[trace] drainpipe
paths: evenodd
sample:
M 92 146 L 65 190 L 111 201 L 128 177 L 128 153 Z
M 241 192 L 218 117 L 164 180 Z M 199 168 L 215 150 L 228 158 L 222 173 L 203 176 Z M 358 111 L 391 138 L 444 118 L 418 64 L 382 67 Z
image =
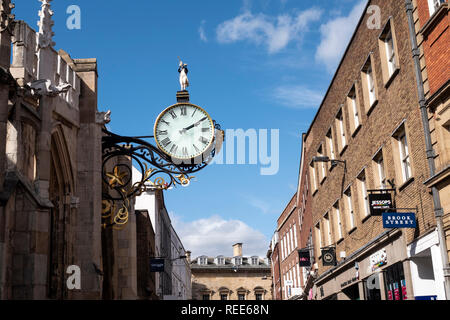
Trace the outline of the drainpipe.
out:
M 411 0 L 405 0 L 406 4 L 406 11 L 408 19 L 409 29 L 412 46 L 412 50 L 415 69 L 417 86 L 419 98 L 419 102 L 424 130 L 426 147 L 426 152 L 429 169 L 430 177 L 434 176 L 436 172 L 434 160 L 435 154 L 433 149 L 428 119 L 427 105 L 424 92 L 423 81 L 421 70 L 419 57 L 420 53 L 417 43 L 413 14 L 413 5 Z M 446 299 L 450 299 L 450 272 L 448 256 L 445 235 L 443 228 L 443 223 L 442 219 L 443 215 L 443 210 L 441 206 L 439 194 L 437 189 L 434 185 L 431 190 L 437 227 L 437 231 L 439 239 L 441 256 L 443 265 L 444 280 L 444 284 Z

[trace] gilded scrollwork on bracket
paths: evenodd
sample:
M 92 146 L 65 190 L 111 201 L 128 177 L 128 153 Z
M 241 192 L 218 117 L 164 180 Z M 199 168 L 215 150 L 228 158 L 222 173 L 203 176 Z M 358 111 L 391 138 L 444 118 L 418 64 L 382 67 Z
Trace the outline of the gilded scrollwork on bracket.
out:
M 223 131 L 216 125 L 219 138 L 204 155 L 200 161 L 192 161 L 192 163 L 177 163 L 153 145 L 144 140 L 138 138 L 119 136 L 104 129 L 104 136 L 102 140 L 103 158 L 102 170 L 104 191 L 103 196 L 102 210 L 103 228 L 110 227 L 116 229 L 122 229 L 128 221 L 128 216 L 131 209 L 132 199 L 150 190 L 166 190 L 178 186 L 188 187 L 193 178 L 192 173 L 199 171 L 208 165 L 220 149 L 223 138 Z M 141 176 L 140 180 L 132 183 L 132 165 L 139 170 Z

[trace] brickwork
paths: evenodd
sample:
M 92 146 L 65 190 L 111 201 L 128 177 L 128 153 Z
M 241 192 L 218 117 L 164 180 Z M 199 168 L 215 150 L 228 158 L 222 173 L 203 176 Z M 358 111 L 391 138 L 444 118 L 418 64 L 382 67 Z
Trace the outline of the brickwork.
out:
M 448 71 L 450 68 L 450 26 L 449 5 L 448 0 L 430 16 L 429 3 L 425 0 L 415 0 L 414 3 L 416 38 L 422 54 L 422 60 L 421 64 L 424 87 L 429 88 L 426 94 L 431 138 L 434 152 L 435 176 L 425 185 L 430 188 L 435 186 L 438 190 L 443 211 L 443 225 L 447 246 L 448 257 L 450 257 L 450 204 L 448 200 L 450 193 L 449 183 L 450 179 L 450 111 L 449 107 L 450 101 L 450 75 Z
M 431 196 L 423 184 L 427 177 L 428 169 L 425 154 L 424 134 L 418 102 L 418 98 L 405 5 L 403 1 L 370 1 L 368 5 L 378 5 L 381 9 L 381 26 L 390 25 L 394 35 L 396 52 L 399 65 L 388 81 L 383 81 L 382 66 L 386 58 L 379 49 L 380 41 L 380 30 L 371 30 L 366 27 L 367 14 L 361 20 L 305 139 L 306 148 L 305 163 L 310 164 L 320 145 L 324 143 L 330 128 L 333 135 L 334 150 L 340 151 L 336 156 L 338 160 L 346 161 L 346 166 L 340 162 L 336 167 L 327 166 L 326 176 L 320 184 L 317 176 L 318 190 L 312 195 L 312 215 L 313 225 L 320 227 L 321 233 L 314 232 L 315 241 L 314 245 L 319 269 L 319 276 L 331 268 L 323 266 L 318 236 L 323 244 L 327 244 L 328 230 L 331 237 L 331 243 L 336 245 L 337 259 L 341 263 L 345 259 L 340 257 L 341 252 L 347 257 L 365 245 L 384 231 L 380 216 L 366 216 L 364 208 L 363 187 L 357 178 L 365 175 L 365 190 L 380 188 L 376 168 L 373 159 L 378 152 L 382 152 L 386 178 L 395 184 L 394 202 L 397 208 L 417 208 L 418 229 L 402 231 L 405 243 L 409 244 L 418 237 L 434 229 L 435 222 Z M 356 82 L 361 127 L 352 134 L 346 100 L 349 91 Z M 376 91 L 376 101 L 370 108 L 364 98 L 368 93 L 363 91 L 365 78 L 361 73 L 361 69 L 366 63 L 369 55 L 372 64 Z M 411 177 L 407 179 L 403 178 L 402 152 L 396 132 L 406 131 L 411 167 Z M 339 127 L 336 122 L 336 116 L 341 108 L 344 118 L 346 145 L 342 150 L 338 149 Z M 339 240 L 333 205 L 339 209 L 343 232 L 343 237 Z M 351 224 L 350 208 L 344 193 L 350 191 L 354 216 L 354 228 Z M 327 230 L 324 217 L 328 213 L 331 229 Z M 316 173 L 320 170 L 320 163 L 315 163 Z M 314 178 L 310 175 L 310 181 Z

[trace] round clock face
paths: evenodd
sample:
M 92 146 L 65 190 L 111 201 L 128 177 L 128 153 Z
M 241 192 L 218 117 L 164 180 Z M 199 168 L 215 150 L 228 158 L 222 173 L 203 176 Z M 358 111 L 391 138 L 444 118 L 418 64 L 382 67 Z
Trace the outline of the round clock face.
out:
M 159 115 L 155 123 L 154 132 L 154 136 L 158 146 L 163 152 L 174 158 L 181 159 L 192 159 L 204 153 L 209 147 L 213 141 L 214 135 L 214 125 L 210 116 L 201 108 L 195 105 L 187 103 L 180 103 L 169 107 Z

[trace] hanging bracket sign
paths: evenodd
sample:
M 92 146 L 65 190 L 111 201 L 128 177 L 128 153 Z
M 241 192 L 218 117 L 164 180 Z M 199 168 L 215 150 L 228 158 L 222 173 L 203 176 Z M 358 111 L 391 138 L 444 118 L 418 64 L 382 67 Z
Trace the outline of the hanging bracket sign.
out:
M 385 211 L 393 208 L 392 198 L 390 193 L 373 193 L 369 195 L 370 212 L 372 216 L 381 216 Z

